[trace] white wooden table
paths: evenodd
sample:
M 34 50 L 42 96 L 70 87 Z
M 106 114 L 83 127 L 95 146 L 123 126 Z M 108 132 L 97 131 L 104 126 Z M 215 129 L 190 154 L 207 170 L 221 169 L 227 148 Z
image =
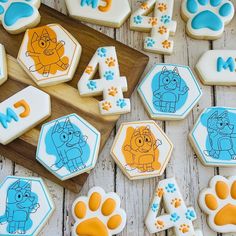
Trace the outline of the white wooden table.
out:
M 197 201 L 199 190 L 207 186 L 209 179 L 216 174 L 226 175 L 227 176 L 236 174 L 236 168 L 214 168 L 204 167 L 200 162 L 194 153 L 188 141 L 187 136 L 197 118 L 203 109 L 213 105 L 230 106 L 234 107 L 236 104 L 236 87 L 211 87 L 201 85 L 204 94 L 199 103 L 185 120 L 176 122 L 158 122 L 173 142 L 175 147 L 171 160 L 162 178 L 175 176 L 181 189 L 187 204 L 194 206 L 198 214 L 198 219 L 195 223 L 196 227 L 200 227 L 203 231 L 205 236 L 216 236 L 217 234 L 210 230 L 206 223 L 206 217 L 201 212 L 198 206 Z M 96 185 L 103 187 L 107 191 L 115 191 L 122 197 L 122 205 L 126 210 L 128 218 L 127 226 L 121 235 L 126 236 L 145 236 L 150 235 L 145 228 L 143 223 L 147 210 L 158 180 L 157 178 L 141 181 L 129 181 L 114 163 L 110 155 L 110 149 L 119 125 L 124 121 L 145 120 L 149 118 L 136 91 L 132 95 L 132 113 L 121 117 L 116 127 L 99 158 L 96 168 L 92 171 L 81 193 L 86 194 L 89 189 Z M 174 54 L 170 56 L 166 56 L 150 54 L 150 62 L 145 73 L 150 69 L 155 62 L 177 63 L 188 65 L 193 68 L 201 54 L 207 50 L 212 49 L 235 49 L 236 35 L 236 16 L 230 25 L 228 25 L 222 38 L 213 42 L 207 41 L 193 40 L 185 35 L 185 24 L 180 16 L 180 0 L 176 0 L 175 5 L 174 18 L 178 23 L 177 33 L 174 38 L 175 44 Z M 47 180 L 46 181 L 55 202 L 56 210 L 52 217 L 40 235 L 60 236 L 63 235 L 69 236 L 72 223 L 71 210 L 71 205 L 76 197 L 76 195 Z M 90 26 L 127 45 L 141 51 L 143 44 L 144 33 L 133 32 L 129 30 L 129 22 L 126 22 L 123 27 L 117 30 L 99 26 Z M 0 181 L 6 176 L 12 174 L 16 175 L 31 176 L 35 174 L 21 167 L 2 157 L 0 159 Z M 67 14 L 64 0 L 44 0 L 43 2 L 57 10 Z M 133 10 L 137 8 L 141 1 L 135 0 L 131 0 Z M 159 235 L 172 235 L 172 232 L 157 234 Z M 227 234 L 228 236 L 236 234 Z

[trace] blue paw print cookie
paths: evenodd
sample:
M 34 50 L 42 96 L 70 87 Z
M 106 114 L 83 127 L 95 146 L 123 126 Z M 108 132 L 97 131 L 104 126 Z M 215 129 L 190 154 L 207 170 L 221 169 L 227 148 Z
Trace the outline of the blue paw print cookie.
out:
M 222 34 L 226 25 L 231 21 L 234 15 L 234 7 L 231 1 L 227 0 L 184 0 L 182 4 L 182 17 L 186 20 L 187 24 L 187 31 L 190 36 L 194 38 L 201 39 L 215 39 L 219 38 Z
M 3 26 L 9 33 L 16 34 L 23 32 L 27 29 L 30 28 L 35 27 L 40 21 L 40 15 L 38 9 L 40 5 L 40 0 L 0 0 L 0 20 Z

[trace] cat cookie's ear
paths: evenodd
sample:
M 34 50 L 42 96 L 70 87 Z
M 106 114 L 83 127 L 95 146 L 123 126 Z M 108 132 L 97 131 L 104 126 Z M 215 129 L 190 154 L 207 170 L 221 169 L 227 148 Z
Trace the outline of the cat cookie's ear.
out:
M 224 111 L 223 113 L 219 115 L 219 118 L 228 118 L 228 111 Z
M 173 70 L 174 73 L 178 75 L 179 75 L 179 71 L 177 67 L 176 66 Z
M 61 129 L 61 126 L 59 122 L 57 120 L 54 125 L 52 133 L 56 133 L 57 132 Z
M 31 39 L 32 43 L 33 43 L 39 40 L 39 37 L 37 33 L 35 32 L 34 32 L 32 37 L 32 41 Z
M 218 118 L 218 111 L 214 112 L 209 118 L 209 119 L 213 119 Z

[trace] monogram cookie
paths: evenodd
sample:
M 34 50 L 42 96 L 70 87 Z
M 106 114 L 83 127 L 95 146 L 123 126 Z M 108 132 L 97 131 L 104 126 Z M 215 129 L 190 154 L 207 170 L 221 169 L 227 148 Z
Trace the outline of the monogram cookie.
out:
M 179 120 L 184 119 L 197 103 L 201 97 L 202 93 L 199 85 L 190 68 L 187 66 L 171 64 L 156 64 L 146 76 L 143 80 L 138 88 L 138 91 L 145 106 L 152 119 L 171 120 Z
M 0 85 L 4 83 L 7 79 L 8 76 L 7 71 L 7 59 L 5 49 L 3 45 L 1 43 L 0 45 Z
M 29 86 L 14 95 L 6 100 L 0 103 L 0 143 L 5 145 L 22 135 L 46 119 L 51 115 L 51 105 L 50 96 L 44 92 L 32 86 Z
M 28 177 L 8 176 L 3 182 L 0 186 L 0 192 L 1 196 L 0 201 L 0 235 L 21 235 L 34 236 L 38 235 L 43 227 L 47 222 L 52 214 L 54 210 L 54 204 L 45 184 L 41 178 Z
M 95 165 L 97 160 L 100 143 L 100 133 L 91 125 L 86 121 L 80 117 L 76 114 L 72 114 L 57 119 L 43 125 L 40 134 L 38 146 L 37 148 L 36 159 L 44 166 L 53 174 L 61 180 L 65 180 L 73 177 L 88 171 L 92 169 Z
M 132 30 L 148 32 L 151 32 L 151 36 L 145 38 L 144 43 L 144 50 L 150 52 L 166 54 L 170 54 L 173 52 L 174 42 L 168 38 L 172 35 L 174 35 L 176 31 L 177 25 L 176 21 L 173 21 L 172 19 L 174 4 L 174 0 L 148 0 L 140 4 L 142 5 L 132 14 L 130 22 L 130 26 Z M 152 10 L 153 12 L 153 16 L 147 16 Z
M 61 26 L 57 24 L 50 24 L 42 27 L 31 29 L 26 31 L 17 59 L 20 64 L 30 77 L 34 80 L 37 85 L 42 86 L 46 86 L 55 85 L 64 82 L 70 81 L 73 77 L 79 61 L 82 49 L 80 45 L 76 39 L 67 31 Z
M 122 123 L 118 132 L 114 142 L 111 150 L 111 154 L 113 158 L 117 164 L 128 178 L 132 180 L 148 178 L 152 177 L 161 176 L 165 170 L 170 158 L 173 149 L 173 145 L 165 134 L 157 124 L 153 121 L 139 121 L 135 122 Z

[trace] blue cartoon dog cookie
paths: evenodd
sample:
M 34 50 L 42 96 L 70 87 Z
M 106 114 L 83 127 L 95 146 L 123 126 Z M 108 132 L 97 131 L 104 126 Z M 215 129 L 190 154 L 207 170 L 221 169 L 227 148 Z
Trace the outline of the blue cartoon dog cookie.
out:
M 190 134 L 190 140 L 193 147 L 199 157 L 204 165 L 219 166 L 232 166 L 236 165 L 236 109 L 232 108 L 216 107 L 206 109 L 201 115 Z
M 41 130 L 39 142 L 37 150 L 37 160 L 61 180 L 65 180 L 88 171 L 94 168 L 97 159 L 100 143 L 100 133 L 91 125 L 76 114 L 72 114 L 67 116 L 59 118 L 44 125 Z
M 197 81 L 189 67 L 185 66 L 178 65 L 162 64 L 156 64 L 144 79 L 138 89 L 140 95 L 151 117 L 155 119 L 173 119 L 177 120 L 185 118 L 190 111 L 200 98 L 202 93 Z
M 33 236 L 37 235 L 47 221 L 51 215 L 54 209 L 54 205 L 44 183 L 41 178 L 35 178 L 8 176 L 0 186 L 0 192 L 1 196 L 0 203 L 0 235 L 22 235 Z
M 182 0 L 182 15 L 183 19 L 187 22 L 187 32 L 191 37 L 199 39 L 215 39 L 220 38 L 223 32 L 225 27 L 232 19 L 234 15 L 234 7 L 231 1 L 227 0 Z

